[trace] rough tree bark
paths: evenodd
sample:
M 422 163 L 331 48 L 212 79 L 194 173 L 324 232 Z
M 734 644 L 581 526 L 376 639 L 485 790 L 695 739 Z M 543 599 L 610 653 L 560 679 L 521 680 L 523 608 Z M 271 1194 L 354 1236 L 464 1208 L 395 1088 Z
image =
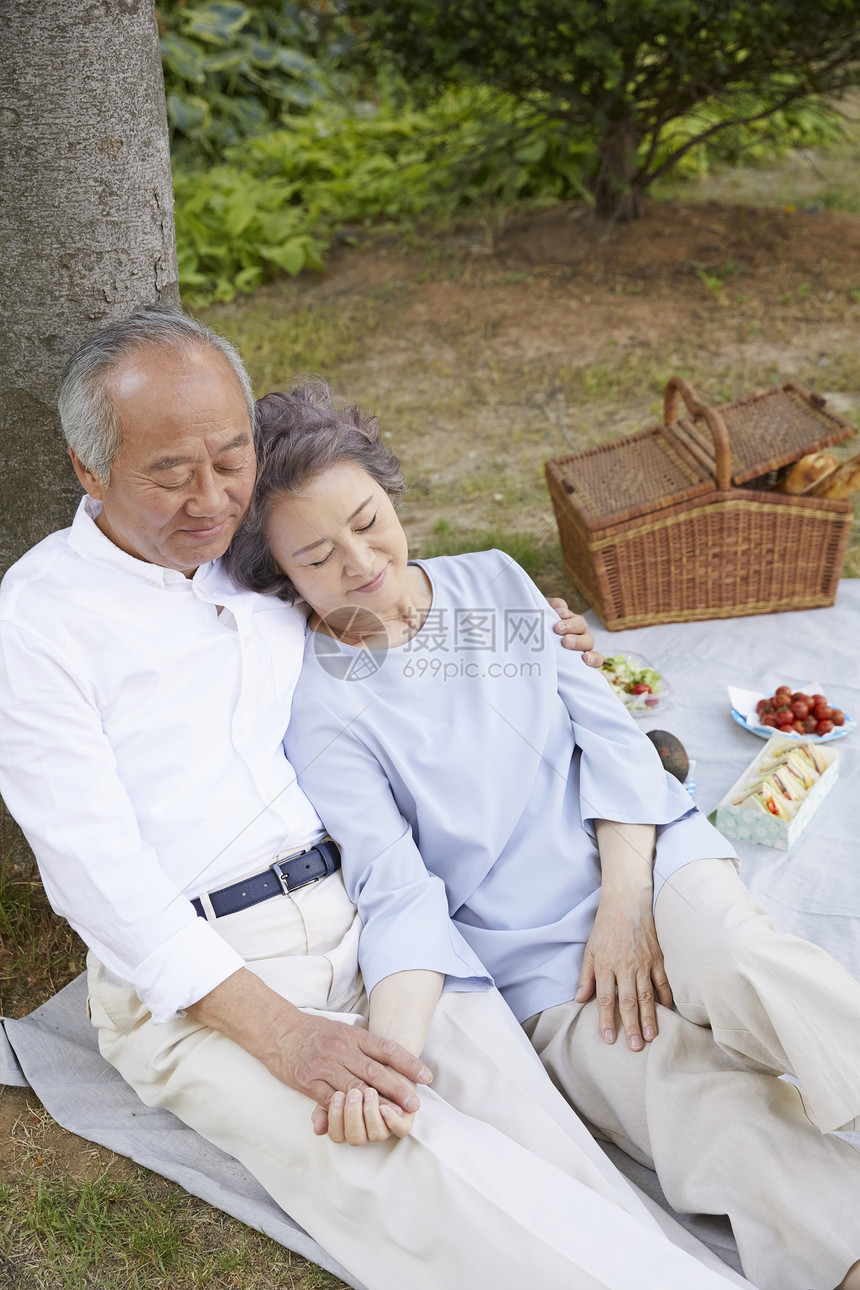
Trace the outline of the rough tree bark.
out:
M 58 427 L 55 406 L 58 379 L 67 356 L 90 335 L 144 303 L 160 300 L 178 303 L 173 204 L 164 91 L 153 0 L 0 0 L 0 281 L 0 573 L 42 536 L 69 523 L 79 495 Z
M 632 183 L 636 173 L 638 150 L 641 140 L 631 120 L 623 119 L 610 125 L 600 143 L 597 172 L 592 187 L 596 212 L 600 217 L 623 222 L 639 218 L 641 211 L 641 194 Z

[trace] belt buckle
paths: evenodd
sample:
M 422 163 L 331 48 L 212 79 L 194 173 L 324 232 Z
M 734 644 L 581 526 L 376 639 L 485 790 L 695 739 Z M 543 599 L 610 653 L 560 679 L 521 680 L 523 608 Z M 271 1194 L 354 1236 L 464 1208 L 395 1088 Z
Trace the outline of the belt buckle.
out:
M 287 877 L 281 870 L 280 866 L 304 855 L 308 852 L 309 848 L 303 849 L 278 858 L 270 865 L 270 869 L 277 879 L 281 887 L 283 894 L 290 895 L 290 889 Z

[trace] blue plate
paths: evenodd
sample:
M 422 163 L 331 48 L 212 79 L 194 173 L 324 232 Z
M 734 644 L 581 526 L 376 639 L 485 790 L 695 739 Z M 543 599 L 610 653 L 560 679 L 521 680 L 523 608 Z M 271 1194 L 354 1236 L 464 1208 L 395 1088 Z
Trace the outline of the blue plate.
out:
M 843 726 L 835 728 L 830 732 L 822 736 L 814 735 L 800 735 L 793 731 L 785 732 L 785 737 L 799 740 L 803 739 L 818 742 L 828 742 L 844 737 L 856 728 L 856 723 L 846 714 Z M 753 726 L 735 709 L 731 707 L 731 715 L 733 720 L 744 729 L 761 738 L 768 739 L 771 735 L 783 732 L 775 728 Z

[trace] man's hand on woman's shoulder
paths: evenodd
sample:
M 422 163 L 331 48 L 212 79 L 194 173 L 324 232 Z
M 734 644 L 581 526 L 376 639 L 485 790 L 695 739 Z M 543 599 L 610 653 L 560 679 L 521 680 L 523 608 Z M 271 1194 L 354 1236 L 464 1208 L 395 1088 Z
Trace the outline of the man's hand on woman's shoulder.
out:
M 588 628 L 588 624 L 582 615 L 571 612 L 563 598 L 547 597 L 548 603 L 559 616 L 559 621 L 554 624 L 554 631 L 562 637 L 562 643 L 565 648 L 582 652 L 584 661 L 587 665 L 600 668 L 604 661 L 604 656 L 598 651 L 594 651 L 594 639 Z

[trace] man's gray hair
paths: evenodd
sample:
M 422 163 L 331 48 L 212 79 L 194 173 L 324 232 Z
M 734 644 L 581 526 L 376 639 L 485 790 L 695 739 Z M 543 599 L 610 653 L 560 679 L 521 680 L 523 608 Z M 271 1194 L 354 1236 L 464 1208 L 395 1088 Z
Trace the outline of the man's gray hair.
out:
M 207 346 L 222 355 L 236 376 L 243 391 L 251 425 L 254 418 L 254 402 L 250 380 L 238 351 L 231 343 L 195 319 L 172 307 L 153 305 L 142 308 L 126 319 L 112 325 L 86 341 L 70 358 L 62 375 L 58 403 L 62 428 L 67 442 L 85 468 L 103 485 L 109 484 L 112 465 L 122 446 L 121 430 L 109 391 L 109 377 L 116 367 L 136 350 L 165 348 L 186 355 Z

